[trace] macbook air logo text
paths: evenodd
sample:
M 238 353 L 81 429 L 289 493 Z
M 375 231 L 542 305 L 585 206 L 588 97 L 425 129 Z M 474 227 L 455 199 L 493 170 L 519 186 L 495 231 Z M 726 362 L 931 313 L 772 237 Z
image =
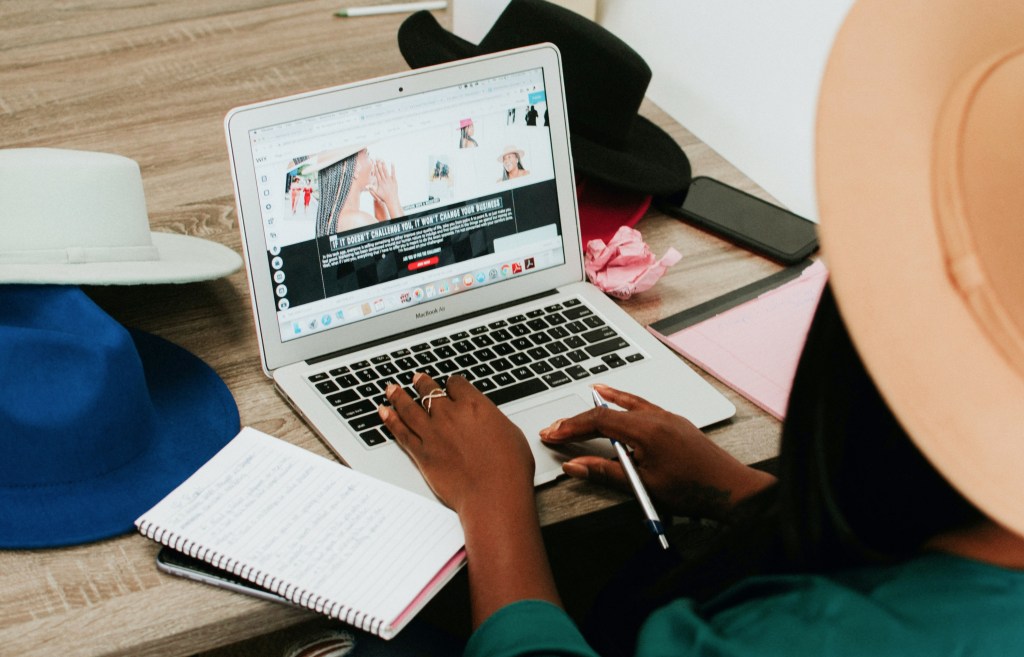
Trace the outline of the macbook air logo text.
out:
M 440 306 L 435 308 L 416 313 L 415 317 L 418 319 L 423 319 L 440 313 L 444 313 L 446 310 L 445 306 Z

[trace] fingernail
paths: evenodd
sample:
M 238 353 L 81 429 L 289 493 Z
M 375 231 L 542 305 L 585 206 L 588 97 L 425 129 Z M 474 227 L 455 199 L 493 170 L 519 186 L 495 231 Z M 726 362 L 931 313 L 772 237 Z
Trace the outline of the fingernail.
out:
M 562 468 L 564 473 L 571 477 L 578 478 L 587 478 L 589 473 L 588 468 L 581 464 L 571 461 L 563 463 Z
M 421 372 L 415 372 L 412 379 L 412 383 L 415 384 L 418 380 L 424 376 L 425 375 Z
M 385 395 L 389 400 L 391 396 L 398 388 L 397 384 L 391 383 L 386 387 L 385 391 Z
M 387 421 L 391 413 L 390 409 L 384 405 L 380 405 L 378 408 L 379 415 L 382 420 Z
M 557 420 L 548 427 L 541 430 L 539 433 L 542 437 L 546 438 L 550 433 L 555 432 L 559 428 L 563 421 L 562 419 Z

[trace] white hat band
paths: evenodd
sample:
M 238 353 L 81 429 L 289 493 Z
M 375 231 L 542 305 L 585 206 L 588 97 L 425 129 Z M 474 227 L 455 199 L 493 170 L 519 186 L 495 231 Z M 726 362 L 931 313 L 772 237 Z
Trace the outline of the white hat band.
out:
M 59 249 L 0 251 L 0 264 L 79 264 L 109 262 L 126 262 L 155 261 L 161 259 L 158 249 L 152 245 L 136 246 L 70 247 Z

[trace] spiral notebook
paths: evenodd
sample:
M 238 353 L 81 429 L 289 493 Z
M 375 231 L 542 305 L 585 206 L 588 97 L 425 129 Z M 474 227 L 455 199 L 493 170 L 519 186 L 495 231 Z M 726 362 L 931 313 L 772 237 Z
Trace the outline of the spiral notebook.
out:
M 388 639 L 393 638 L 465 563 L 464 537 L 457 514 L 437 502 L 357 472 L 284 441 L 247 427 L 198 471 L 134 523 L 141 533 L 149 538 L 262 586 L 297 604 Z

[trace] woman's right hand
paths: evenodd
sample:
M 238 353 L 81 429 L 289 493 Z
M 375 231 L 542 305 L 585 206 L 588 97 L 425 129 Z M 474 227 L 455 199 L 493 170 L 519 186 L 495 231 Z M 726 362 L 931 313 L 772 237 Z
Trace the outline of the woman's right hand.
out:
M 573 417 L 559 420 L 539 433 L 543 441 L 551 446 L 599 437 L 614 438 L 632 449 L 635 466 L 646 488 L 654 500 L 678 515 L 698 515 L 711 518 L 722 518 L 739 502 L 772 484 L 774 476 L 744 465 L 712 441 L 690 422 L 639 397 L 602 385 L 594 386 L 605 400 L 626 410 L 595 408 Z M 598 456 L 581 456 L 566 462 L 562 468 L 569 476 L 591 480 L 629 490 L 628 483 L 620 463 Z

